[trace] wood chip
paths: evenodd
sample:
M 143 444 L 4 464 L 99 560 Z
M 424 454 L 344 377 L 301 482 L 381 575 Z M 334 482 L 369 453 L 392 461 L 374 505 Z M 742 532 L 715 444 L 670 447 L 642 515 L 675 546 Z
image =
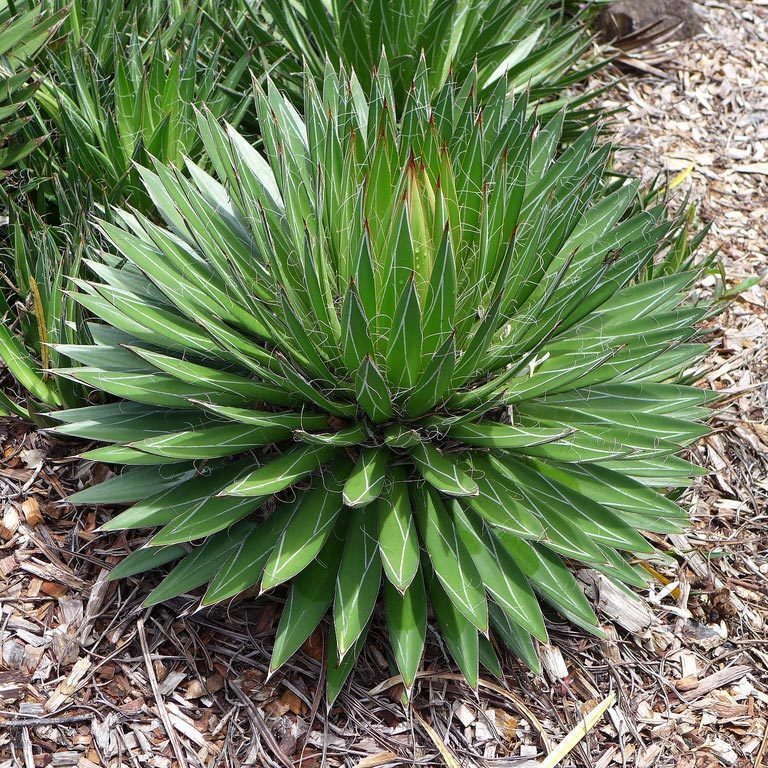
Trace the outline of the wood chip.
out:
M 80 658 L 73 666 L 65 681 L 61 683 L 48 699 L 45 704 L 45 710 L 48 712 L 55 712 L 73 695 L 80 685 L 91 666 L 91 661 L 87 658 Z
M 695 687 L 686 692 L 685 697 L 686 701 L 691 702 L 710 692 L 741 679 L 752 671 L 752 667 L 745 665 L 739 665 L 726 668 L 701 679 Z
M 23 502 L 21 506 L 26 523 L 32 527 L 37 526 L 43 519 L 42 513 L 38 499 L 35 497 L 30 497 Z

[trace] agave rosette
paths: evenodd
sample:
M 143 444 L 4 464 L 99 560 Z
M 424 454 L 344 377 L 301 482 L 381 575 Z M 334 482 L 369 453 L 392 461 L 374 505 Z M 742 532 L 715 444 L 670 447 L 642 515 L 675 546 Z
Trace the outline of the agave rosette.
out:
M 199 138 L 195 126 L 193 103 L 205 103 L 213 114 L 237 124 L 248 101 L 233 89 L 249 65 L 247 56 L 232 65 L 231 71 L 223 71 L 216 55 L 204 67 L 200 62 L 198 35 L 175 43 L 171 38 L 164 49 L 161 32 L 142 45 L 137 26 L 130 29 L 129 41 L 116 39 L 108 67 L 101 63 L 96 53 L 71 39 L 60 57 L 51 54 L 53 73 L 37 97 L 59 135 L 58 157 L 50 158 L 71 187 L 93 188 L 97 197 L 109 204 L 131 205 L 142 210 L 152 209 L 135 171 L 135 163 L 148 163 L 150 158 L 157 158 L 169 164 L 179 164 L 184 156 L 195 156 L 199 149 Z
M 101 321 L 92 323 L 93 345 L 61 349 L 83 366 L 59 371 L 119 400 L 60 413 L 58 432 L 108 444 L 85 453 L 90 459 L 129 465 L 121 475 L 76 494 L 73 502 L 132 504 L 106 524 L 107 530 L 159 527 L 147 546 L 131 554 L 112 574 L 121 577 L 181 558 L 148 599 L 154 604 L 207 584 L 202 604 L 215 604 L 259 583 L 262 591 L 291 583 L 275 642 L 272 669 L 286 662 L 329 611 L 328 687 L 332 699 L 353 667 L 381 592 L 395 665 L 410 688 L 422 658 L 429 601 L 448 648 L 470 684 L 477 684 L 479 662 L 498 670 L 492 641 L 502 641 L 536 669 L 535 639 L 547 640 L 540 600 L 583 628 L 601 630 L 568 564 L 594 568 L 620 584 L 643 585 L 643 572 L 630 557 L 654 551 L 640 531 L 678 531 L 687 515 L 661 491 L 685 485 L 696 469 L 676 454 L 704 433 L 707 393 L 674 381 L 703 352 L 694 327 L 706 310 L 687 301 L 693 271 L 636 283 L 635 276 L 672 237 L 664 206 L 642 211 L 632 206 L 636 186 L 604 179 L 609 152 L 589 129 L 564 151 L 558 148 L 560 117 L 539 127 L 522 97 L 512 105 L 500 97 L 478 104 L 476 72 L 430 99 L 426 66 L 420 66 L 400 118 L 393 114 L 391 82 L 383 59 L 367 95 L 356 80 L 328 69 L 319 85 L 307 76 L 305 121 L 273 86 L 256 95 L 264 155 L 234 131 L 201 113 L 199 126 L 216 179 L 191 162 L 184 172 L 160 164 L 140 174 L 165 226 L 137 213 L 117 212 L 120 225 L 101 225 L 114 247 L 90 262 L 96 279 L 77 282 L 79 302 Z
M 4 179 L 17 166 L 43 143 L 46 137 L 33 129 L 38 127 L 34 123 L 30 126 L 33 115 L 25 113 L 25 107 L 40 86 L 34 75 L 33 62 L 55 31 L 62 18 L 62 12 L 49 13 L 41 6 L 31 4 L 20 10 L 6 0 L 0 3 L 0 76 L 2 83 L 0 94 L 0 179 Z M 0 198 L 6 206 L 10 185 L 4 185 L 0 190 Z
M 568 88 L 586 78 L 605 63 L 605 59 L 586 60 L 592 43 L 586 20 L 589 9 L 576 14 L 565 13 L 548 0 L 378 0 L 290 0 L 265 0 L 254 14 L 247 14 L 237 22 L 237 31 L 222 30 L 231 46 L 242 56 L 245 40 L 265 51 L 265 58 L 280 74 L 281 87 L 300 91 L 301 62 L 317 77 L 322 79 L 327 58 L 335 65 L 355 70 L 366 93 L 371 87 L 373 72 L 383 50 L 389 58 L 392 77 L 392 94 L 398 107 L 402 105 L 423 55 L 428 63 L 427 86 L 436 95 L 450 76 L 462 82 L 475 67 L 480 90 L 490 90 L 503 78 L 510 92 L 527 90 L 533 99 L 554 102 L 539 105 L 544 112 L 556 111 L 564 102 L 576 106 L 590 99 L 590 93 L 565 93 Z

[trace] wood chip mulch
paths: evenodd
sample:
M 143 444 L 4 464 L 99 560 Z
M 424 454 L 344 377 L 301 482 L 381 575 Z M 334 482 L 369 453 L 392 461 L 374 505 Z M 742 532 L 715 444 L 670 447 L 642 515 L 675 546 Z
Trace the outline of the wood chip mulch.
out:
M 552 645 L 541 649 L 545 674 L 536 679 L 511 657 L 504 658 L 505 681 L 486 677 L 476 693 L 458 680 L 435 633 L 429 637 L 427 658 L 410 708 L 403 708 L 398 680 L 389 678 L 383 625 L 376 624 L 351 684 L 329 712 L 322 697 L 323 631 L 318 631 L 284 670 L 267 680 L 267 666 L 281 596 L 264 601 L 247 596 L 220 608 L 199 610 L 193 595 L 148 610 L 141 605 L 158 576 L 108 583 L 108 570 L 143 539 L 98 532 L 104 511 L 72 508 L 61 501 L 69 492 L 107 476 L 107 468 L 76 461 L 79 446 L 57 442 L 12 420 L 0 426 L 0 768 L 55 766 L 142 768 L 241 766 L 487 766 L 523 768 L 554 763 L 569 733 L 573 750 L 557 765 L 606 767 L 768 766 L 768 390 L 768 289 L 759 283 L 742 292 L 717 321 L 703 383 L 728 395 L 714 422 L 715 430 L 693 454 L 710 472 L 685 499 L 694 523 L 688 534 L 656 539 L 669 558 L 643 601 L 631 601 L 586 570 L 580 575 L 600 608 L 609 640 L 598 640 L 562 623 L 550 624 Z M 768 270 L 768 0 L 699 4 L 706 32 L 693 41 L 666 44 L 654 53 L 654 75 L 630 70 L 608 104 L 625 108 L 615 121 L 622 149 L 617 165 L 649 179 L 664 171 L 699 202 L 701 220 L 714 223 L 706 244 L 720 251 L 729 287 Z M 583 729 L 588 713 L 602 703 L 607 712 Z M 718 277 L 706 278 L 701 290 L 717 291 Z

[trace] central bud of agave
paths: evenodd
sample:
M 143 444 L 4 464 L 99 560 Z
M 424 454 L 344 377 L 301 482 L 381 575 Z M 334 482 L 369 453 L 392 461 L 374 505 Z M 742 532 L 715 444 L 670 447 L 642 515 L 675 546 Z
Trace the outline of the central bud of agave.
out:
M 561 116 L 538 126 L 524 99 L 477 104 L 475 75 L 430 100 L 424 63 L 398 117 L 384 61 L 369 92 L 329 70 L 320 86 L 308 77 L 304 119 L 273 87 L 256 98 L 264 154 L 204 113 L 198 119 L 211 173 L 189 162 L 185 172 L 159 164 L 140 173 L 159 214 L 156 220 L 122 210 L 102 227 L 113 248 L 89 262 L 96 278 L 78 282 L 78 299 L 93 315 L 93 345 L 60 350 L 83 366 L 58 372 L 107 392 L 106 404 L 59 413 L 60 432 L 106 443 L 84 456 L 129 467 L 120 475 L 73 497 L 79 503 L 130 503 L 105 528 L 160 528 L 114 571 L 115 578 L 181 559 L 148 598 L 154 604 L 209 583 L 201 602 L 215 604 L 258 584 L 262 592 L 291 583 L 277 633 L 272 668 L 280 667 L 331 610 L 327 666 L 330 698 L 336 695 L 362 646 L 382 591 L 394 665 L 410 689 L 424 648 L 428 597 L 448 648 L 469 682 L 477 684 L 479 662 L 499 672 L 494 643 L 502 641 L 537 669 L 534 638 L 547 639 L 539 597 L 571 621 L 597 632 L 594 614 L 562 557 L 580 562 L 619 582 L 642 586 L 644 575 L 623 553 L 654 552 L 639 530 L 677 531 L 686 514 L 654 488 L 684 485 L 693 468 L 674 453 L 702 434 L 703 391 L 670 383 L 702 350 L 687 342 L 705 309 L 682 304 L 692 273 L 635 281 L 672 230 L 661 208 L 638 210 L 635 186 L 603 182 L 607 154 L 589 130 L 560 152 Z

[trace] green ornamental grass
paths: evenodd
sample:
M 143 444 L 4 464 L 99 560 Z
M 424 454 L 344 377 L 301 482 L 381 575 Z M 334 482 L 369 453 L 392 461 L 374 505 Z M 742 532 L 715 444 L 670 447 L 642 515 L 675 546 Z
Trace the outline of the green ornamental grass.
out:
M 141 41 L 138 29 L 133 27 L 114 39 L 115 50 L 108 65 L 102 64 L 95 53 L 79 46 L 70 38 L 62 55 L 50 53 L 52 76 L 39 91 L 37 98 L 57 139 L 47 162 L 74 192 L 88 189 L 99 203 L 127 205 L 143 210 L 152 209 L 135 169 L 135 163 L 146 164 L 153 157 L 169 164 L 179 164 L 184 156 L 198 156 L 199 137 L 195 128 L 193 104 L 204 104 L 215 115 L 236 124 L 242 116 L 247 99 L 232 90 L 247 69 L 249 59 L 243 58 L 227 72 L 215 57 L 205 66 L 201 66 L 198 35 L 183 43 L 170 43 L 164 48 L 159 34 L 148 42 Z
M 112 572 L 115 579 L 179 560 L 147 600 L 152 605 L 207 584 L 202 604 L 218 604 L 257 584 L 263 592 L 289 584 L 270 667 L 277 670 L 329 614 L 328 697 L 335 699 L 365 641 L 375 606 L 382 596 L 394 664 L 410 691 L 421 663 L 429 608 L 453 658 L 471 686 L 477 684 L 479 663 L 499 672 L 493 645 L 503 642 L 536 670 L 535 640 L 547 641 L 542 603 L 581 627 L 599 633 L 598 621 L 572 573 L 574 564 L 595 569 L 622 585 L 643 586 L 646 577 L 634 558 L 655 553 L 642 531 L 675 532 L 686 524 L 686 513 L 662 492 L 686 485 L 698 469 L 677 456 L 679 449 L 704 435 L 709 393 L 677 382 L 703 351 L 695 326 L 708 310 L 689 301 L 694 271 L 635 281 L 677 233 L 662 204 L 645 210 L 634 205 L 638 188 L 606 178 L 609 150 L 590 128 L 565 149 L 559 148 L 562 114 L 540 126 L 523 96 L 510 104 L 503 79 L 481 104 L 476 69 L 432 96 L 423 59 L 398 116 L 386 60 L 380 61 L 367 93 L 355 78 L 327 67 L 321 80 L 305 77 L 304 119 L 273 84 L 256 96 L 264 154 L 209 114 L 198 114 L 198 125 L 215 178 L 190 161 L 184 171 L 159 163 L 139 173 L 163 223 L 126 209 L 101 226 L 111 246 L 88 261 L 94 277 L 76 281 L 77 301 L 94 316 L 91 344 L 56 348 L 81 365 L 57 373 L 108 394 L 105 404 L 58 412 L 58 433 L 106 443 L 83 454 L 88 459 L 127 465 L 121 475 L 75 494 L 73 503 L 131 505 L 104 525 L 107 530 L 158 528 L 147 546 L 133 553 Z

